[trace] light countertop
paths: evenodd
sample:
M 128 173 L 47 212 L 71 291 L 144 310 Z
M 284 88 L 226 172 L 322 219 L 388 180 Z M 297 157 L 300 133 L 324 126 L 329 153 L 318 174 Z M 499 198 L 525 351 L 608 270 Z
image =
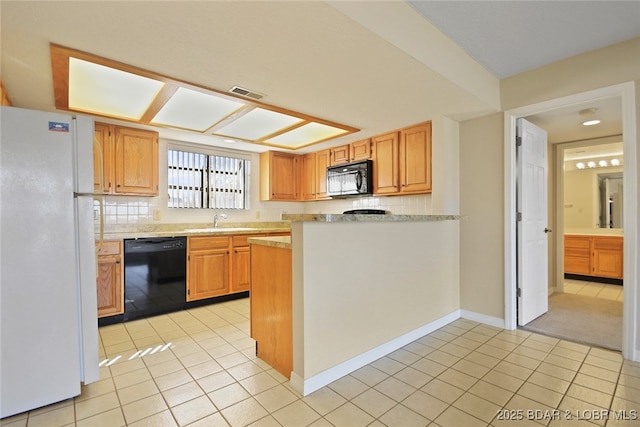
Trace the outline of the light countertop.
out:
M 459 215 L 394 215 L 390 214 L 380 215 L 341 214 L 340 214 L 283 214 L 282 219 L 287 221 L 296 222 L 416 222 L 461 220 L 463 217 Z
M 105 228 L 104 239 L 110 240 L 157 237 L 194 236 L 219 235 L 223 236 L 228 235 L 239 235 L 290 232 L 290 224 L 285 222 L 263 223 L 257 223 L 226 224 L 215 228 L 208 224 L 144 224 L 129 226 L 115 226 Z M 98 237 L 98 232 L 96 232 L 96 240 Z
M 287 249 L 291 249 L 291 238 L 288 236 L 270 236 L 268 237 L 252 237 L 248 239 L 248 243 L 253 244 Z

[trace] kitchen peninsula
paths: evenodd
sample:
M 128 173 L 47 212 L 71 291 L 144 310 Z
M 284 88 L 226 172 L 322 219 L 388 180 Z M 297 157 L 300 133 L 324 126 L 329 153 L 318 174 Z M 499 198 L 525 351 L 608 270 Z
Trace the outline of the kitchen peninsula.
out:
M 299 392 L 306 395 L 458 318 L 460 314 L 458 252 L 459 215 L 391 215 L 283 214 L 282 219 L 291 222 L 293 367 L 291 374 L 291 384 Z

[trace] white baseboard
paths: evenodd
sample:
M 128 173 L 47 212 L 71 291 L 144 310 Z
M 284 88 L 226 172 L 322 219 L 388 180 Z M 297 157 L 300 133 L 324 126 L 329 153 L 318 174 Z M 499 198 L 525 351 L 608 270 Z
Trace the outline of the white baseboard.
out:
M 293 388 L 304 396 L 309 394 L 354 371 L 438 329 L 460 318 L 460 310 L 457 310 L 436 320 L 392 340 L 353 358 L 313 376 L 305 380 L 301 377 L 293 372 L 291 373 L 290 383 Z
M 505 320 L 503 319 L 465 310 L 460 310 L 462 318 L 473 321 L 504 329 L 508 329 L 505 326 Z

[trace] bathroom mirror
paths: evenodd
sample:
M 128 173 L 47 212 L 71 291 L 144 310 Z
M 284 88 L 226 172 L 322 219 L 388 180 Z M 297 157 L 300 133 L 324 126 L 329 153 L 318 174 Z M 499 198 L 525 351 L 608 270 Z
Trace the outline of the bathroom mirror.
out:
M 622 228 L 623 224 L 623 172 L 611 173 L 598 174 L 599 204 L 599 228 Z

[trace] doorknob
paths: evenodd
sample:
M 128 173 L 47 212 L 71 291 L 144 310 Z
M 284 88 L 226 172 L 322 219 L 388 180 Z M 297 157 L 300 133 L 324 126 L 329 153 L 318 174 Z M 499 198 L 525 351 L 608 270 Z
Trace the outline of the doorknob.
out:
M 552 230 L 548 228 L 545 228 L 544 231 L 545 233 L 549 233 L 553 231 Z

